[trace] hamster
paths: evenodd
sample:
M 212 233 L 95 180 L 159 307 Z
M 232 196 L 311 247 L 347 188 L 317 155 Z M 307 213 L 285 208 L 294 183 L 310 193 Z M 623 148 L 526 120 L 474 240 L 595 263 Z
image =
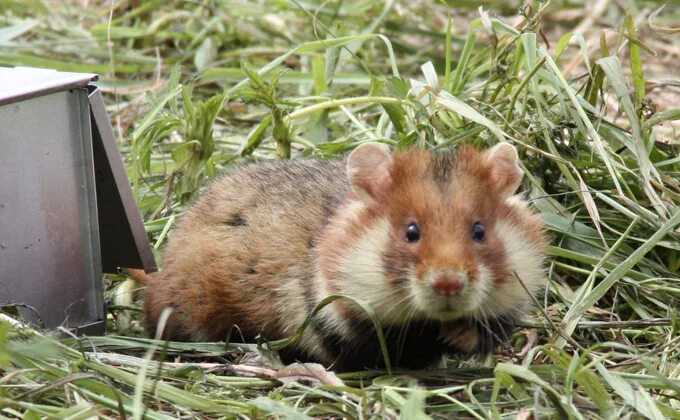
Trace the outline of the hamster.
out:
M 546 240 L 541 221 L 520 195 L 514 195 L 523 177 L 515 147 L 505 142 L 483 151 L 469 146 L 459 148 L 458 153 L 438 154 L 414 148 L 391 152 L 383 144 L 367 143 L 358 147 L 343 161 L 305 160 L 275 161 L 245 165 L 214 181 L 182 218 L 165 248 L 162 270 L 149 278 L 144 297 L 145 326 L 153 334 L 163 308 L 173 308 L 163 338 L 186 341 L 223 341 L 230 335 L 252 341 L 259 337 L 270 340 L 291 337 L 318 303 L 328 295 L 343 294 L 368 304 L 381 322 L 392 367 L 421 368 L 433 365 L 447 355 L 488 354 L 509 337 L 515 323 L 525 315 L 531 303 L 531 294 L 545 286 L 544 255 Z M 340 371 L 385 367 L 373 322 L 363 309 L 349 299 L 338 299 L 318 312 L 300 340 L 280 353 L 284 362 L 318 362 Z

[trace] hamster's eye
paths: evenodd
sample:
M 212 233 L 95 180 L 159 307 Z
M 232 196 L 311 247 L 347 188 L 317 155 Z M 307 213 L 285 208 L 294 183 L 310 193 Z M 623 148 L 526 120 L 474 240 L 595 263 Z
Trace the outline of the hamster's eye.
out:
M 479 222 L 475 222 L 473 225 L 472 230 L 472 237 L 473 241 L 478 242 L 480 242 L 484 240 L 485 236 L 485 230 L 483 225 Z
M 406 230 L 406 234 L 405 237 L 406 241 L 410 243 L 418 241 L 420 239 L 421 235 L 420 229 L 417 223 L 414 222 L 409 224 Z

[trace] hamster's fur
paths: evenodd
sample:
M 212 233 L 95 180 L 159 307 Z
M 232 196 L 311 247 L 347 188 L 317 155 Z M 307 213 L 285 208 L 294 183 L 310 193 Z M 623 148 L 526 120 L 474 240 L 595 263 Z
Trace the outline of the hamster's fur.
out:
M 151 276 L 146 288 L 144 307 L 146 328 L 153 334 L 163 308 L 173 308 L 163 335 L 173 340 L 218 341 L 226 339 L 233 326 L 237 327 L 230 336 L 252 341 L 257 335 L 271 341 L 292 336 L 319 301 L 331 294 L 345 294 L 370 305 L 382 324 L 392 365 L 411 368 L 430 366 L 447 354 L 489 353 L 508 337 L 515 323 L 525 315 L 532 299 L 527 292 L 536 293 L 544 284 L 543 254 L 546 243 L 541 222 L 521 197 L 514 194 L 522 179 L 515 148 L 506 142 L 484 151 L 464 146 L 457 153 L 436 154 L 416 148 L 391 152 L 381 145 L 370 143 L 358 147 L 345 161 L 303 160 L 263 162 L 246 165 L 216 180 L 182 218 L 165 249 L 162 271 Z M 385 366 L 374 328 L 367 314 L 349 299 L 338 299 L 319 312 L 299 342 L 281 352 L 285 361 L 317 361 L 341 371 Z

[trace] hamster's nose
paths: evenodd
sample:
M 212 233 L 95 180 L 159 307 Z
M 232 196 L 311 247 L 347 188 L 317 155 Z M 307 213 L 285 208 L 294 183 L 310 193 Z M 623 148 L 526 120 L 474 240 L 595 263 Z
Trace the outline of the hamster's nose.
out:
M 437 293 L 443 296 L 448 297 L 457 295 L 461 293 L 464 287 L 464 280 L 461 276 L 455 275 L 443 275 L 435 278 L 432 285 Z

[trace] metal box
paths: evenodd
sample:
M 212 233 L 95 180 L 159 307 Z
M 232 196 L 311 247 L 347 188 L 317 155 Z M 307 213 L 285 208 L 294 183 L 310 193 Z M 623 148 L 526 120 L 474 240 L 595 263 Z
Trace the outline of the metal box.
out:
M 23 318 L 51 327 L 63 326 L 86 334 L 99 334 L 105 331 L 105 310 L 102 288 L 102 271 L 114 272 L 120 267 L 141 268 L 147 271 L 155 271 L 155 262 L 122 162 L 100 92 L 93 83 L 97 75 L 58 72 L 50 70 L 22 68 L 0 68 L 0 308 L 15 307 Z

